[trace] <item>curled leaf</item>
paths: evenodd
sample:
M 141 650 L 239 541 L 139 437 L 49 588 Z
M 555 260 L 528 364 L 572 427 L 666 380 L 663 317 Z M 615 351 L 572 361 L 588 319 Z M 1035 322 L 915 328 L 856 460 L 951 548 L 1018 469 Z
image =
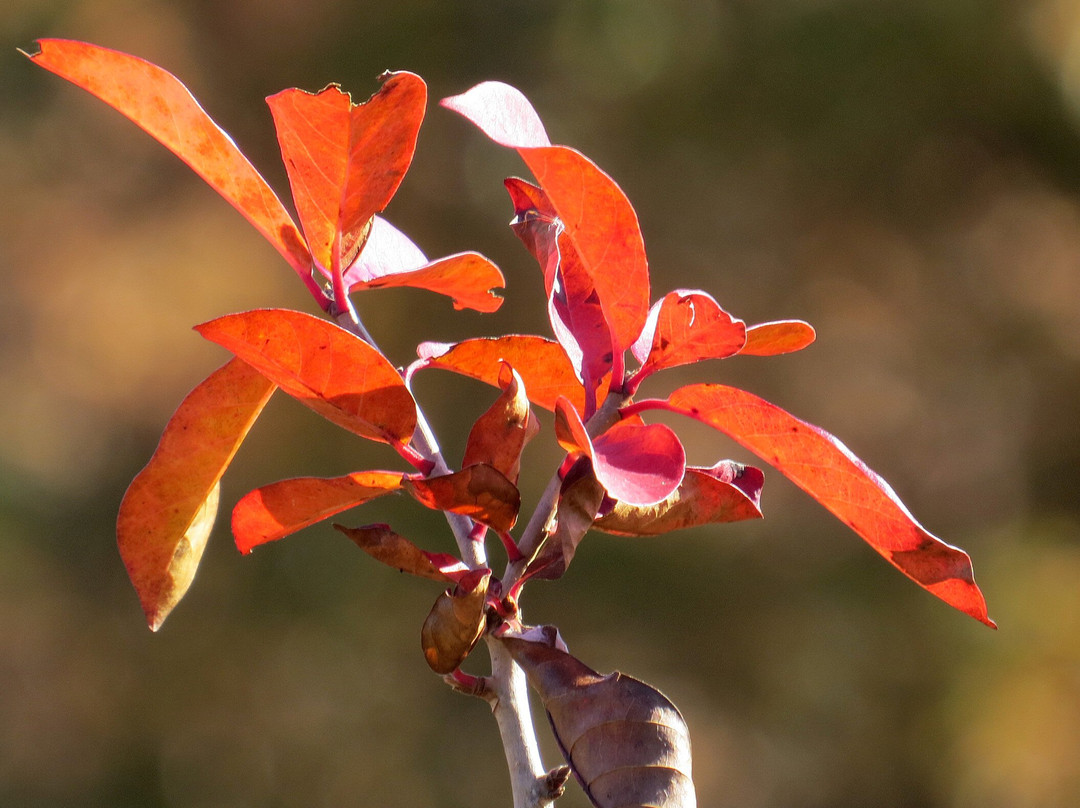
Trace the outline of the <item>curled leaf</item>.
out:
M 237 503 L 232 513 L 232 529 L 236 545 L 240 552 L 247 554 L 256 546 L 279 539 L 338 513 L 399 489 L 402 477 L 400 472 L 372 471 L 355 473 L 333 478 L 296 478 L 277 482 L 250 492 Z
M 455 587 L 444 592 L 438 597 L 423 625 L 421 632 L 421 643 L 424 656 L 432 670 L 441 674 L 451 673 L 463 662 L 482 635 L 486 624 L 485 603 L 491 572 L 488 568 L 472 571 L 461 579 Z
M 476 464 L 451 474 L 427 478 L 405 477 L 402 486 L 420 502 L 429 508 L 461 514 L 501 532 L 509 531 L 515 523 L 520 505 L 520 495 L 516 486 L 495 468 L 486 464 Z
M 233 352 L 280 386 L 284 391 L 332 422 L 361 436 L 399 447 L 411 440 L 417 419 L 415 404 L 399 373 L 381 353 L 351 333 L 328 321 L 305 313 L 281 309 L 266 309 L 227 315 L 195 327 L 202 336 Z
M 118 547 L 151 629 L 156 631 L 190 587 L 215 518 L 221 477 L 276 386 L 245 362 L 235 358 L 209 376 L 188 394 L 170 419 L 147 466 L 133 479 L 120 505 L 117 523 Z
M 728 461 L 723 461 L 708 469 L 689 467 L 678 489 L 661 502 L 648 506 L 639 506 L 617 501 L 610 511 L 595 521 L 593 528 L 612 534 L 627 536 L 655 536 L 665 534 L 673 530 L 715 523 L 761 518 L 760 497 L 764 477 L 760 469 Z
M 555 631 L 549 631 L 546 643 L 506 636 L 501 639 L 542 700 L 561 751 L 592 804 L 600 808 L 695 808 L 689 729 L 678 710 L 663 694 L 645 683 L 616 671 L 604 677 L 556 645 Z
M 521 456 L 524 446 L 539 431 L 539 423 L 532 414 L 521 377 L 510 365 L 503 363 L 498 381 L 503 391 L 492 406 L 476 420 L 469 434 L 462 464 L 465 468 L 478 463 L 486 463 L 499 471 L 511 482 L 516 484 L 519 475 Z
M 594 472 L 597 479 L 613 499 L 637 505 L 650 505 L 664 500 L 676 490 L 683 477 L 685 466 L 685 452 L 679 439 L 670 428 L 662 424 L 645 424 L 635 419 L 619 421 L 591 440 L 577 413 L 564 398 L 556 405 L 556 435 L 564 449 L 583 453 L 592 459 Z
M 369 555 L 387 565 L 416 576 L 447 583 L 457 583 L 471 571 L 462 561 L 448 554 L 423 551 L 409 540 L 395 532 L 387 524 L 375 524 L 357 528 L 349 528 L 335 523 L 335 528 L 346 536 Z
M 605 491 L 592 472 L 591 462 L 584 458 L 579 463 L 572 467 L 563 481 L 556 507 L 554 524 L 549 526 L 549 535 L 539 551 L 526 568 L 525 576 L 552 580 L 560 578 L 565 572 L 576 552 L 576 548 L 592 525 L 604 499 Z

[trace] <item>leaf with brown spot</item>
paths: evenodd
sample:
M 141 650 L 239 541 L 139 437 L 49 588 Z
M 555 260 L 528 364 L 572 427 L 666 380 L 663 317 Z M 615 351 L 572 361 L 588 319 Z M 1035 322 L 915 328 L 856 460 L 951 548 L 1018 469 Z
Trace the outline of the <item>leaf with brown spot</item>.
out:
M 219 481 L 276 386 L 247 363 L 235 358 L 209 376 L 188 394 L 170 419 L 147 466 L 133 479 L 121 503 L 117 521 L 118 547 L 151 629 L 156 631 L 186 592 L 195 574 L 216 515 Z

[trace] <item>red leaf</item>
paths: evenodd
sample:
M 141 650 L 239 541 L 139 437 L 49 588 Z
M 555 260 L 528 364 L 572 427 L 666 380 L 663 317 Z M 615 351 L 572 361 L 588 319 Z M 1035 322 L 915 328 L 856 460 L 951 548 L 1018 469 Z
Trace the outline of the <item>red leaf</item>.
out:
M 410 541 L 393 531 L 387 524 L 377 524 L 356 528 L 348 528 L 335 523 L 335 528 L 345 535 L 372 557 L 402 572 L 446 583 L 456 583 L 472 572 L 461 560 L 444 553 L 433 553 L 422 550 Z
M 479 417 L 473 426 L 468 437 L 462 465 L 467 467 L 480 463 L 488 464 L 500 471 L 510 482 L 516 484 L 519 475 L 521 454 L 525 445 L 539 431 L 539 423 L 531 412 L 524 385 L 519 374 L 508 364 L 503 364 L 498 382 L 503 391 L 492 406 Z
M 251 222 L 304 279 L 309 275 L 311 260 L 303 238 L 279 199 L 231 139 L 205 112 L 184 85 L 167 71 L 134 56 L 76 41 L 52 39 L 38 40 L 40 53 L 29 56 L 34 62 L 88 91 L 130 119 L 179 157 Z
M 287 393 L 336 424 L 366 438 L 385 442 L 399 448 L 410 440 L 416 425 L 415 404 L 399 373 L 377 350 L 347 331 L 323 319 L 299 312 L 279 309 L 265 309 L 224 316 L 195 327 L 201 335 L 235 353 L 276 383 Z
M 316 264 L 325 274 L 336 268 L 345 269 L 363 243 L 372 217 L 387 206 L 411 163 L 426 104 L 426 84 L 415 74 L 400 72 L 385 75 L 381 89 L 364 104 L 352 104 L 351 97 L 334 84 L 315 94 L 295 89 L 285 90 L 268 98 L 298 213 Z
M 537 115 L 523 95 L 512 87 L 496 82 L 485 82 L 460 95 L 442 100 L 442 106 L 458 112 L 476 125 L 495 142 L 518 151 L 547 195 L 582 263 L 594 283 L 609 326 L 616 355 L 620 356 L 637 338 L 645 321 L 649 306 L 649 283 L 647 259 L 636 215 L 629 201 L 616 183 L 585 156 L 568 147 L 550 145 Z
M 338 513 L 401 488 L 401 472 L 373 471 L 351 474 L 335 478 L 296 478 L 277 482 L 250 492 L 237 503 L 232 513 L 232 530 L 237 548 L 246 555 L 256 546 L 279 539 Z
M 612 336 L 596 287 L 543 190 L 521 180 L 509 179 L 505 183 L 515 206 L 515 218 L 511 225 L 514 232 L 536 258 L 543 272 L 550 320 L 554 334 L 566 352 L 586 390 L 586 416 L 595 411 L 597 391 L 604 379 L 612 372 L 613 360 Z
M 808 323 L 798 320 L 786 320 L 759 324 L 748 328 L 746 334 L 746 343 L 739 353 L 745 355 L 768 356 L 794 352 L 809 346 L 816 338 L 816 332 Z
M 547 410 L 553 410 L 557 398 L 564 395 L 580 412 L 584 406 L 584 391 L 564 350 L 557 342 L 537 336 L 523 335 L 509 335 L 504 337 L 470 339 L 451 345 L 428 342 L 418 346 L 417 351 L 422 361 L 421 367 L 438 368 L 455 372 L 497 387 L 502 364 L 508 363 L 521 375 L 530 402 Z
M 517 488 L 499 471 L 487 464 L 475 464 L 452 474 L 425 478 L 406 477 L 402 486 L 420 502 L 429 508 L 446 511 L 463 515 L 501 532 L 509 531 L 515 523 L 520 505 L 520 495 Z
M 720 430 L 778 469 L 843 521 L 904 574 L 946 602 L 993 628 L 982 594 L 975 583 L 969 555 L 929 534 L 912 516 L 889 485 L 834 436 L 745 391 L 721 385 L 701 384 L 679 388 L 667 399 L 669 407 Z
M 676 491 L 664 500 L 651 506 L 635 506 L 620 502 L 615 504 L 611 511 L 596 520 L 594 528 L 611 534 L 627 536 L 659 536 L 674 530 L 711 524 L 761 518 L 760 495 L 764 477 L 759 469 L 727 461 L 722 461 L 710 469 L 688 467 L 683 480 Z
M 651 505 L 664 500 L 676 490 L 682 480 L 685 467 L 685 452 L 679 439 L 668 426 L 660 424 L 645 424 L 630 420 L 617 422 L 595 438 L 590 439 L 577 413 L 564 398 L 556 402 L 556 434 L 561 445 L 569 451 L 577 451 L 591 457 L 596 478 L 613 499 L 635 505 Z
M 190 586 L 215 518 L 220 478 L 276 386 L 240 359 L 233 359 L 193 389 L 172 416 L 149 463 L 133 480 L 122 500 L 117 521 L 118 547 L 151 629 L 156 631 Z
M 639 381 L 658 370 L 710 359 L 722 359 L 740 352 L 747 340 L 745 323 L 725 312 L 709 294 L 695 290 L 674 290 L 656 303 L 650 311 L 648 321 L 633 349 L 634 356 L 643 364 L 636 377 Z

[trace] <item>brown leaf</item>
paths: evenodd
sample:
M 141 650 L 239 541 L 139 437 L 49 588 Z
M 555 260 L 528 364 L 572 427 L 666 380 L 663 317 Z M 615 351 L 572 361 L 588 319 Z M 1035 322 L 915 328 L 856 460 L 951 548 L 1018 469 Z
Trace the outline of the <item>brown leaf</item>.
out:
M 496 401 L 474 424 L 468 438 L 463 460 L 464 468 L 481 462 L 490 465 L 502 473 L 507 479 L 516 484 L 520 470 L 520 460 L 523 447 L 539 431 L 539 423 L 531 413 L 523 381 L 518 373 L 508 364 L 503 364 L 499 379 L 502 392 Z
M 557 632 L 548 628 L 541 643 L 516 637 L 501 638 L 512 656 L 522 668 L 543 702 L 560 749 L 591 802 L 598 808 L 692 808 L 697 805 L 693 783 L 689 731 L 679 711 L 664 695 L 644 682 L 617 672 L 602 676 L 557 646 Z
M 354 528 L 348 528 L 336 523 L 335 528 L 346 536 L 372 557 L 403 572 L 446 583 L 458 583 L 470 570 L 464 563 L 453 556 L 443 553 L 434 553 L 422 550 L 413 543 L 395 532 L 387 524 L 377 524 Z
M 436 673 L 447 674 L 455 670 L 468 655 L 483 633 L 486 621 L 484 610 L 487 591 L 491 573 L 487 568 L 473 571 L 461 579 L 456 587 L 442 593 L 437 599 L 422 628 L 421 643 L 425 658 L 430 666 Z
M 486 464 L 476 464 L 451 474 L 428 478 L 405 477 L 402 487 L 427 507 L 463 515 L 501 532 L 509 531 L 515 523 L 520 505 L 520 495 L 517 488 L 498 470 Z
M 592 525 L 605 495 L 604 489 L 591 472 L 589 462 L 583 459 L 577 468 L 585 473 L 576 474 L 572 470 L 564 480 L 556 510 L 556 522 L 552 532 L 537 555 L 528 565 L 526 576 L 552 580 L 560 578 L 565 572 L 576 552 L 576 548 Z
M 611 510 L 593 524 L 594 528 L 611 534 L 627 536 L 658 536 L 677 529 L 716 523 L 761 518 L 760 494 L 764 478 L 760 469 L 728 461 L 722 461 L 710 469 L 688 467 L 681 483 L 676 491 L 664 500 L 654 505 L 637 506 L 618 501 Z

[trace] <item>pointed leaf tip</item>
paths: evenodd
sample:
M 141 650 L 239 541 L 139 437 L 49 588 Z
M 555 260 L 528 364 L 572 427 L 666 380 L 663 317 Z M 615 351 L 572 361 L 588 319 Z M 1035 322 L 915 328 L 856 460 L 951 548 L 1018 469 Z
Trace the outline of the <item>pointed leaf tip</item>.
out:
M 133 480 L 122 500 L 117 519 L 117 545 L 152 630 L 157 630 L 191 585 L 217 513 L 219 480 L 276 386 L 240 359 L 233 359 L 193 389 L 173 414 L 149 463 Z

